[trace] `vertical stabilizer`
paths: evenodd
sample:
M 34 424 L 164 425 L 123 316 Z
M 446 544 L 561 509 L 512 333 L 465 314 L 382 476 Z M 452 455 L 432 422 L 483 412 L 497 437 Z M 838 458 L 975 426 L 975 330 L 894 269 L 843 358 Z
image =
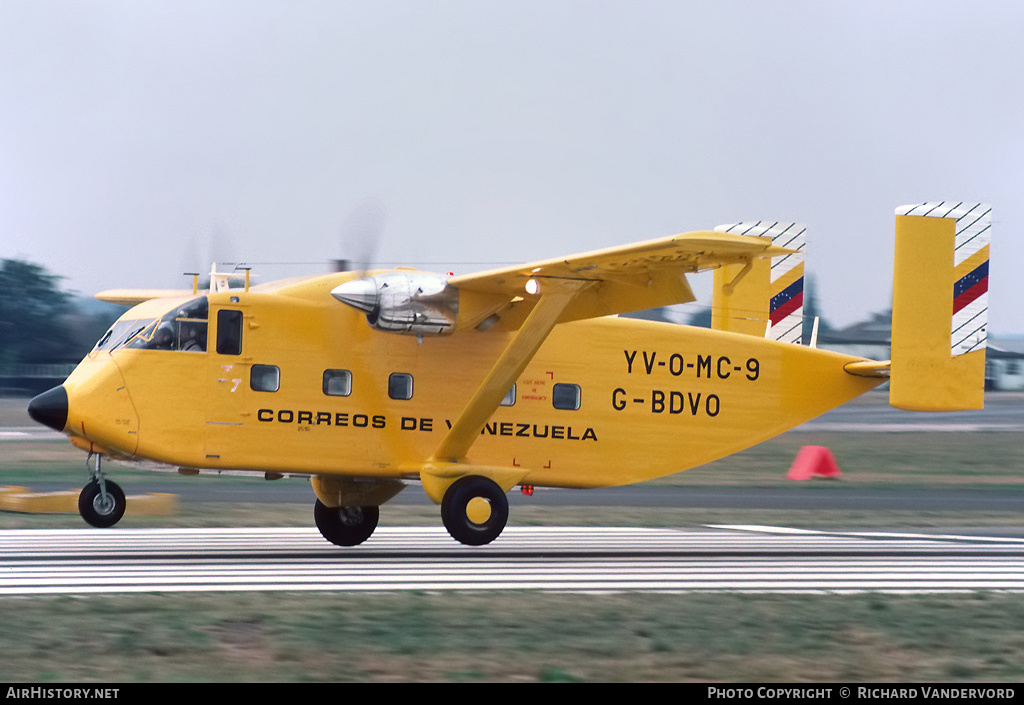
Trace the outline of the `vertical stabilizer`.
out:
M 890 405 L 907 410 L 938 411 L 983 408 L 985 353 L 987 341 L 988 273 L 991 209 L 986 205 L 942 202 L 900 207 L 896 211 L 896 247 L 895 251 Z
M 758 221 L 719 226 L 714 230 L 752 236 L 771 237 L 773 245 L 796 251 L 790 254 L 772 259 L 770 264 L 765 260 L 756 260 L 746 267 L 742 265 L 731 265 L 715 271 L 712 322 L 712 329 L 743 333 L 780 341 L 799 344 L 802 338 L 804 274 L 805 227 L 799 224 Z

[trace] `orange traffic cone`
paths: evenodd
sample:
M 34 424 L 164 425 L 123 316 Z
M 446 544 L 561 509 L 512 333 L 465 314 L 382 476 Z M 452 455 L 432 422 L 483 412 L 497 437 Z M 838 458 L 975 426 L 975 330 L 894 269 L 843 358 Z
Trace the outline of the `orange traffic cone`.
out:
M 830 477 L 839 477 L 841 473 L 833 455 L 827 447 L 815 446 L 804 446 L 798 454 L 787 475 L 787 479 L 798 480 L 808 480 L 815 476 Z

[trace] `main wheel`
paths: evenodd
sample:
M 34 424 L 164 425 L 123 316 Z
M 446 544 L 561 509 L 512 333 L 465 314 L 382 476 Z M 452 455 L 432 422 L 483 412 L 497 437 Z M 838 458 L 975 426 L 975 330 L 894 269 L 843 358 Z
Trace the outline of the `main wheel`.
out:
M 122 517 L 126 508 L 126 499 L 123 491 L 115 482 L 105 481 L 105 497 L 97 480 L 92 480 L 80 493 L 78 505 L 80 514 L 87 523 L 98 528 L 107 528 L 116 524 Z
M 468 476 L 458 480 L 449 487 L 442 500 L 441 509 L 443 523 L 451 536 L 463 544 L 472 545 L 483 545 L 491 542 L 503 531 L 508 518 L 508 501 L 506 495 L 496 483 L 487 478 L 479 476 Z
M 360 544 L 371 536 L 377 525 L 379 518 L 379 506 L 355 506 L 331 508 L 326 506 L 318 499 L 315 504 L 314 515 L 316 525 L 325 539 L 339 546 L 352 546 Z

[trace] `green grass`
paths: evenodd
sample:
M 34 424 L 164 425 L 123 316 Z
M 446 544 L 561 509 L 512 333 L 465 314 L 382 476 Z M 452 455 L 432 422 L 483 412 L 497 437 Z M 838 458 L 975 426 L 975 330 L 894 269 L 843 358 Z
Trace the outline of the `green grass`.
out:
M 1024 675 L 1019 655 L 1024 647 L 1024 597 L 1000 594 L 954 596 L 659 594 L 573 595 L 515 592 L 452 594 L 305 594 L 281 593 L 69 597 L 0 600 L 0 680 L 109 682 L 178 681 L 703 681 L 786 682 L 1020 680 Z

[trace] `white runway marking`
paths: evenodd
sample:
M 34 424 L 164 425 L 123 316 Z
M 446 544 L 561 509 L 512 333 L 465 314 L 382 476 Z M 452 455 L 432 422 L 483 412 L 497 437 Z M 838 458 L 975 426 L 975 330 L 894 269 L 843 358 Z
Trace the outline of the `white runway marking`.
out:
M 492 545 L 477 548 L 458 545 L 440 528 L 380 528 L 368 542 L 356 548 L 337 548 L 324 541 L 315 529 L 165 529 L 0 531 L 0 595 L 189 591 L 377 591 L 422 590 L 675 591 L 840 592 L 876 591 L 913 592 L 996 590 L 1024 591 L 1024 540 L 993 537 L 943 536 L 862 532 L 846 534 L 750 526 L 682 530 L 611 528 L 510 528 Z
M 22 427 L 4 427 L 0 432 L 0 442 L 9 441 L 28 441 L 57 440 L 66 441 L 67 437 L 62 433 L 48 429 L 42 426 L 26 426 Z

